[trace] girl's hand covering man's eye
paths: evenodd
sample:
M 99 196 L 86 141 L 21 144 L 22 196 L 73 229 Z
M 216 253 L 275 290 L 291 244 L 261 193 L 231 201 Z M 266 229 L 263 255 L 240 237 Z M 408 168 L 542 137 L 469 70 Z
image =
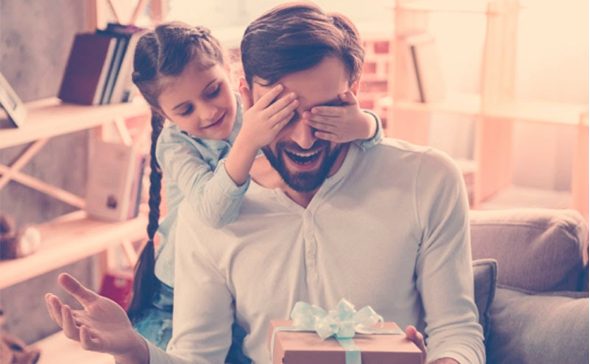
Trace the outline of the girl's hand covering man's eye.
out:
M 303 114 L 303 119 L 311 127 L 315 129 L 315 136 L 320 139 L 338 143 L 344 143 L 356 140 L 362 140 L 369 139 L 374 136 L 377 130 L 377 122 L 374 117 L 369 114 L 362 111 L 355 95 L 350 90 L 338 96 L 343 103 L 339 106 L 318 106 L 311 109 L 311 112 L 307 111 Z
M 241 97 L 244 108 L 244 119 L 242 127 L 240 131 L 240 137 L 249 143 L 257 150 L 267 145 L 273 141 L 281 129 L 292 119 L 299 104 L 296 95 L 291 92 L 279 97 L 285 87 L 279 84 L 271 89 L 253 104 L 247 87 L 243 85 L 240 88 Z

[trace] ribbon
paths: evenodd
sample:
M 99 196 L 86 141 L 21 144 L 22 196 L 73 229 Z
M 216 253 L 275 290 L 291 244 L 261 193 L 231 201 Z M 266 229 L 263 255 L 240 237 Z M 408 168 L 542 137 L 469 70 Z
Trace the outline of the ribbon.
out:
M 327 311 L 320 307 L 315 305 L 300 301 L 296 303 L 290 315 L 292 321 L 292 326 L 286 327 L 277 327 L 274 329 L 271 341 L 271 358 L 273 358 L 275 334 L 280 331 L 299 331 L 297 332 L 309 331 L 316 332 L 321 339 L 324 340 L 332 336 L 336 338 L 345 351 L 346 359 L 346 364 L 361 364 L 361 355 L 360 350 L 354 343 L 352 339 L 357 333 L 362 334 L 386 334 L 393 335 L 403 333 L 399 328 L 395 329 L 381 327 L 378 325 L 383 323 L 383 318 L 378 314 L 369 306 L 365 306 L 357 311 L 354 307 L 354 305 L 345 299 L 341 299 L 334 309 Z

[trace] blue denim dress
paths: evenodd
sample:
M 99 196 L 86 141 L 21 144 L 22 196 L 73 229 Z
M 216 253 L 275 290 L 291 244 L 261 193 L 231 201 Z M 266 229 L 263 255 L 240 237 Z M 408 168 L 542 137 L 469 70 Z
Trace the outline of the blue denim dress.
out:
M 159 291 L 155 292 L 151 307 L 144 309 L 133 321 L 133 325 L 136 331 L 149 341 L 165 351 L 172 334 L 173 291 L 172 287 L 160 282 L 160 286 Z M 234 323 L 232 326 L 232 343 L 225 362 L 229 364 L 248 364 L 252 363 L 250 359 L 243 354 L 242 349 L 243 340 L 245 336 L 245 331 L 238 325 Z

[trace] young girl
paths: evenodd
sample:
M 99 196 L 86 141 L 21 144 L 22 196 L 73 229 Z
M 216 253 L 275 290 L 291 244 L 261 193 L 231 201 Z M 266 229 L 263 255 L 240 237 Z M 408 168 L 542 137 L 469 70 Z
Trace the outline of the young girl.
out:
M 297 96 L 291 93 L 284 94 L 282 85 L 277 85 L 251 106 L 245 86 L 240 88 L 245 109 L 243 116 L 239 99 L 231 90 L 228 74 L 219 42 L 204 27 L 190 27 L 181 23 L 167 23 L 142 36 L 137 45 L 134 62 L 133 81 L 152 108 L 152 136 L 148 235 L 149 239 L 140 257 L 136 271 L 133 298 L 127 313 L 137 332 L 164 350 L 171 336 L 174 271 L 174 230 L 178 207 L 183 199 L 188 199 L 202 220 L 215 227 L 220 227 L 235 220 L 250 179 L 249 172 L 260 148 L 271 142 L 282 128 L 291 120 L 298 106 Z M 341 96 L 345 114 L 330 122 L 330 115 L 304 113 L 307 120 L 316 130 L 316 137 L 337 142 L 346 142 L 359 139 L 361 148 L 369 148 L 381 140 L 382 130 L 379 121 L 374 115 L 361 111 L 352 93 Z M 234 325 L 234 340 L 226 362 L 248 362 L 240 350 L 243 333 Z M 162 174 L 166 183 L 167 215 L 158 224 Z M 159 232 L 159 249 L 156 256 L 154 238 Z M 165 119 L 170 122 L 164 126 Z

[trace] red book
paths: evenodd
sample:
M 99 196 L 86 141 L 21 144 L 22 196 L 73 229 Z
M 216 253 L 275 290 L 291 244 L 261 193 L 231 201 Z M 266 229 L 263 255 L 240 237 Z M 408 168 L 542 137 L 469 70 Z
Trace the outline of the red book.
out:
M 131 295 L 133 284 L 133 273 L 129 271 L 112 271 L 104 274 L 99 293 L 102 296 L 107 297 L 119 304 L 122 308 L 127 309 L 130 302 Z
M 108 74 L 112 57 L 117 41 L 116 39 L 102 34 L 86 33 L 78 33 L 75 37 L 70 53 L 58 96 L 62 101 L 67 102 L 89 105 L 99 104 Z

